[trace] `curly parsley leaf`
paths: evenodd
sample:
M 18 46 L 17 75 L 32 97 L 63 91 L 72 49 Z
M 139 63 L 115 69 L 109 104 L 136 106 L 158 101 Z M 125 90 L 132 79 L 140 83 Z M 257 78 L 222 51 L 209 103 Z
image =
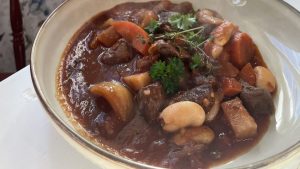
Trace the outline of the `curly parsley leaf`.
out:
M 153 79 L 157 81 L 159 81 L 163 77 L 165 76 L 166 64 L 164 61 L 158 60 L 160 61 L 155 62 L 152 66 L 150 70 L 150 74 L 152 78 Z
M 160 25 L 159 22 L 153 19 L 152 19 L 149 24 L 149 25 L 145 27 L 145 29 L 149 34 L 153 34 L 157 29 Z
M 190 67 L 192 70 L 202 67 L 204 65 L 203 60 L 203 56 L 200 55 L 200 54 L 196 54 L 191 58 Z
M 184 73 L 184 65 L 182 61 L 178 58 L 173 58 L 169 60 L 167 64 L 166 63 L 165 61 L 158 61 L 152 65 L 152 66 L 150 69 L 150 76 L 155 80 L 161 82 L 167 94 L 171 94 L 176 93 L 179 87 L 179 83 L 180 77 L 182 77 Z
M 196 22 L 196 17 L 191 14 L 185 14 L 187 15 L 181 14 L 176 14 L 178 15 L 174 15 L 169 18 L 169 23 L 174 27 L 175 27 L 180 30 L 186 30 L 192 27 Z

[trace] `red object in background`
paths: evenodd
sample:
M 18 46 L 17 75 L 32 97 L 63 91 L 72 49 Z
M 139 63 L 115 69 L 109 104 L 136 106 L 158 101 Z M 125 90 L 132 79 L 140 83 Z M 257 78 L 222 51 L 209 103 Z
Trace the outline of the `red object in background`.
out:
M 21 14 L 20 4 L 19 0 L 10 0 L 10 19 L 12 31 L 13 39 L 13 45 L 15 60 L 16 69 L 19 70 L 25 67 L 26 63 L 25 59 L 26 59 L 25 53 L 24 36 L 23 29 L 22 12 Z M 4 80 L 6 78 L 12 74 L 13 73 L 4 73 L 0 72 L 0 81 Z
M 25 49 L 24 40 L 23 27 L 22 14 L 21 12 L 19 0 L 10 0 L 10 18 L 12 31 L 13 39 L 13 44 L 15 60 L 16 69 L 19 70 L 26 66 L 25 55 Z

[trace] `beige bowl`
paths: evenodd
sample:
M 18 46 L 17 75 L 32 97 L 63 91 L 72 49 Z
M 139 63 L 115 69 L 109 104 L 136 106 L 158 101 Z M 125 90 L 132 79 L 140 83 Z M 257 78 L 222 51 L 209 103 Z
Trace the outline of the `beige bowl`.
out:
M 230 20 L 239 25 L 241 30 L 249 33 L 257 44 L 261 51 L 268 66 L 275 75 L 278 82 L 278 90 L 275 97 L 276 113 L 272 118 L 270 126 L 267 132 L 261 141 L 249 152 L 223 165 L 215 168 L 258 168 L 262 167 L 281 168 L 295 167 L 300 159 L 300 92 L 300 47 L 299 43 L 300 37 L 300 15 L 278 0 L 248 0 L 191 0 L 195 9 L 200 8 L 209 8 L 217 11 L 228 20 Z M 56 97 L 56 72 L 63 52 L 68 42 L 74 33 L 87 21 L 92 17 L 101 11 L 109 9 L 119 3 L 125 2 L 125 0 L 70 0 L 65 2 L 53 12 L 41 28 L 36 38 L 33 48 L 31 60 L 31 70 L 33 82 L 40 99 L 59 132 L 73 145 L 88 158 L 95 162 L 103 168 L 156 168 L 133 161 L 119 156 L 102 147 L 97 146 L 88 139 L 81 136 L 73 126 L 66 116 Z M 145 0 L 134 0 L 133 1 L 140 2 Z M 181 2 L 177 0 L 174 2 Z

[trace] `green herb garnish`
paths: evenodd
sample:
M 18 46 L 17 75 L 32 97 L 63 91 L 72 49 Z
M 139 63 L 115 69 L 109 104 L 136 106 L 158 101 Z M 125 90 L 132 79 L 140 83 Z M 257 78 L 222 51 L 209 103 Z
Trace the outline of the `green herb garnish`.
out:
M 185 14 L 187 15 L 181 14 L 176 14 L 178 15 L 174 15 L 169 18 L 169 23 L 174 27 L 180 30 L 186 30 L 192 27 L 196 22 L 196 17 L 191 14 Z
M 161 82 L 167 94 L 171 94 L 176 93 L 179 87 L 179 82 L 180 76 L 181 78 L 184 73 L 184 65 L 182 61 L 178 58 L 171 58 L 167 63 L 164 61 L 158 61 L 152 65 L 152 66 L 150 69 L 150 74 L 151 78 L 157 81 Z
M 202 67 L 204 64 L 203 60 L 203 56 L 199 54 L 194 54 L 196 55 L 192 56 L 191 60 L 190 67 L 192 70 Z
M 149 34 L 153 34 L 157 29 L 160 25 L 159 22 L 153 19 L 152 19 L 149 24 L 149 25 L 145 27 L 145 29 Z

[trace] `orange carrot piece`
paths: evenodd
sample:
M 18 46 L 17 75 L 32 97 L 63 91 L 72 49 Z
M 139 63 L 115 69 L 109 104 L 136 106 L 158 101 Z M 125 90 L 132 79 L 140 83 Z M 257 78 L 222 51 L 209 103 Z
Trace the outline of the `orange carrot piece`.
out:
M 233 64 L 235 66 L 240 69 L 251 60 L 251 59 L 254 55 L 254 45 L 252 40 L 250 36 L 246 33 L 239 33 L 241 32 L 237 33 L 233 36 L 230 46 L 230 56 L 231 56 L 230 60 Z
M 228 96 L 229 97 L 239 94 L 241 92 L 242 88 L 241 84 L 234 78 L 224 78 L 222 81 L 222 87 L 224 96 Z
M 240 75 L 240 78 L 249 84 L 253 86 L 255 85 L 256 81 L 256 76 L 253 68 L 250 63 L 249 63 L 245 65 L 240 72 L 239 77 Z
M 148 52 L 150 38 L 147 32 L 145 32 L 142 28 L 135 24 L 131 22 L 127 21 L 116 21 L 112 23 L 112 25 L 119 34 L 126 40 L 131 43 L 134 48 L 138 51 L 145 56 L 146 54 L 147 56 L 147 50 Z

